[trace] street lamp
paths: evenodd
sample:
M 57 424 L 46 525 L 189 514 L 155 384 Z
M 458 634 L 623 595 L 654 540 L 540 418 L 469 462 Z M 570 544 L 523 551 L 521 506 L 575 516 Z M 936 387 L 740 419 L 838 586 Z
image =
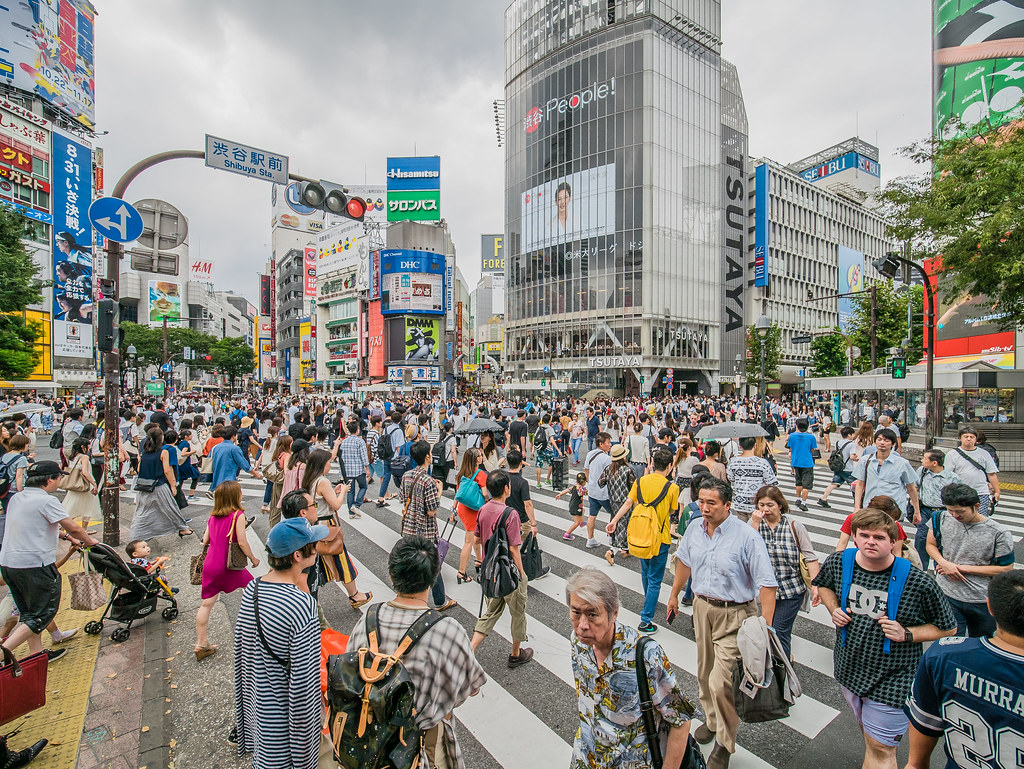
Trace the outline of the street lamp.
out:
M 925 449 L 931 448 L 934 438 L 941 424 L 940 415 L 941 404 L 935 394 L 933 385 L 935 338 L 935 298 L 929 275 L 922 265 L 901 256 L 894 252 L 888 252 L 881 258 L 871 261 L 874 267 L 885 279 L 894 280 L 900 264 L 906 265 L 918 272 L 921 276 L 924 290 L 924 303 L 926 358 L 926 371 L 925 394 L 927 401 L 925 428 Z
M 765 357 L 766 343 L 772 322 L 765 315 L 761 315 L 755 322 L 755 332 L 760 343 L 760 349 L 761 353 L 760 360 L 759 422 L 764 422 L 767 418 L 767 411 L 765 401 L 766 384 L 765 367 Z
M 126 351 L 126 355 L 128 366 L 135 371 L 135 376 L 134 387 L 138 390 L 138 377 L 137 370 L 135 370 L 137 359 L 137 350 L 134 345 L 129 345 Z M 125 371 L 127 375 L 127 368 Z

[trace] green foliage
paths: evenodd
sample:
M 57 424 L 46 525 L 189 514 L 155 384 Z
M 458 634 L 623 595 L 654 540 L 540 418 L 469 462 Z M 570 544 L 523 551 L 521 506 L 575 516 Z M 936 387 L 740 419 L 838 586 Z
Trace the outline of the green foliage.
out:
M 876 284 L 877 304 L 877 321 L 874 326 L 877 338 L 877 367 L 885 366 L 887 347 L 900 347 L 907 334 L 907 304 L 912 300 L 914 320 L 912 342 L 906 353 L 908 366 L 918 363 L 923 358 L 923 288 L 919 286 L 902 287 L 898 292 L 890 281 L 881 281 Z M 852 329 L 848 335 L 851 345 L 861 348 L 861 357 L 853 360 L 854 371 L 865 372 L 871 369 L 870 348 L 872 321 L 870 292 L 853 297 L 854 311 L 851 319 Z
M 779 379 L 782 347 L 781 342 L 781 329 L 773 323 L 769 329 L 765 344 L 765 375 L 766 381 L 774 381 Z M 761 361 L 761 344 L 753 325 L 748 328 L 746 333 L 747 367 L 748 375 L 752 384 L 759 382 Z
M 811 344 L 812 362 L 811 366 L 814 376 L 820 377 L 841 376 L 845 374 L 848 361 L 848 348 L 846 338 L 836 329 L 835 333 L 814 337 Z
M 131 344 L 135 346 L 139 366 L 160 365 L 163 361 L 163 330 L 161 326 L 153 327 L 130 322 L 121 322 L 120 327 L 122 332 L 121 351 L 123 357 Z M 211 349 L 217 341 L 215 337 L 187 328 L 169 327 L 167 331 L 167 348 L 168 356 L 173 358 L 175 363 L 181 362 L 185 347 L 191 347 L 198 358 L 188 362 L 189 367 L 215 369 L 215 361 L 203 361 L 201 356 L 211 353 Z
M 42 349 L 36 346 L 42 331 L 41 325 L 34 322 L 27 322 L 21 314 L 0 314 L 0 378 L 23 379 L 31 375 L 39 363 L 42 356 Z
M 255 366 L 255 356 L 253 347 L 247 343 L 243 337 L 227 337 L 215 341 L 211 349 L 212 363 L 214 368 L 219 372 L 227 376 L 233 385 L 236 378 L 253 373 Z
M 0 206 L 0 276 L 4 278 L 0 282 L 0 377 L 22 379 L 32 374 L 43 352 L 35 346 L 42 332 L 40 324 L 27 322 L 22 313 L 28 306 L 42 302 L 41 282 L 38 276 L 39 267 L 30 257 L 22 240 L 30 230 L 29 220 L 16 211 Z
M 889 183 L 881 195 L 882 210 L 890 224 L 887 230 L 898 240 L 910 243 L 915 261 L 941 257 L 940 286 L 949 303 L 965 296 L 989 297 L 979 312 L 986 313 L 991 306 L 1002 328 L 1012 329 L 1024 322 L 1024 184 L 1024 137 L 1017 122 L 995 130 L 985 126 L 960 138 L 945 140 L 927 140 L 903 149 L 902 153 L 922 166 L 920 175 L 898 178 Z

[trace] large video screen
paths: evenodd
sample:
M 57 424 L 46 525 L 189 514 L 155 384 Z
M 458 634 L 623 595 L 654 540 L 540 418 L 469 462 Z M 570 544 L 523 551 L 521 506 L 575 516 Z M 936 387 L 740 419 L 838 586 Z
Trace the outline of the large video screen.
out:
M 443 314 L 444 308 L 443 275 L 423 273 L 390 273 L 382 275 L 382 301 L 381 310 L 382 314 L 415 313 L 432 313 Z
M 615 165 L 613 163 L 567 175 L 532 188 L 522 195 L 522 247 L 524 252 L 588 238 L 614 234 L 616 227 L 615 204 Z

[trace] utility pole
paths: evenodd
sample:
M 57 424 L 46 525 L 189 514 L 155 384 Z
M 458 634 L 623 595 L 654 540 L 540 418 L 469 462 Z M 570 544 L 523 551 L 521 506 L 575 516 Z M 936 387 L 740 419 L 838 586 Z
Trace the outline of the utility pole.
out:
M 162 369 L 168 362 L 168 332 L 167 317 L 165 314 L 162 318 L 162 343 L 163 347 L 162 354 Z M 166 372 L 161 372 L 165 374 L 165 397 L 167 397 L 170 391 L 171 377 L 166 374 Z
M 877 336 L 877 286 L 873 283 L 870 287 L 871 313 L 870 345 L 871 363 L 872 371 L 877 367 L 877 347 L 878 343 Z

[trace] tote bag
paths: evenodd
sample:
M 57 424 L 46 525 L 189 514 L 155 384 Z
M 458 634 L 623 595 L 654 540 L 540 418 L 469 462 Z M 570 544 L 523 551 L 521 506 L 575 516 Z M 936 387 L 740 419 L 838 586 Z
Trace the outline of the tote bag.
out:
M 105 605 L 107 600 L 107 596 L 103 588 L 103 576 L 93 569 L 87 554 L 82 554 L 83 568 L 79 573 L 69 575 L 68 579 L 72 592 L 70 607 L 74 610 L 93 611 Z
M 474 478 L 467 477 L 463 477 L 460 481 L 458 488 L 455 495 L 455 501 L 464 505 L 468 508 L 478 512 L 485 502 L 485 499 L 482 491 Z

